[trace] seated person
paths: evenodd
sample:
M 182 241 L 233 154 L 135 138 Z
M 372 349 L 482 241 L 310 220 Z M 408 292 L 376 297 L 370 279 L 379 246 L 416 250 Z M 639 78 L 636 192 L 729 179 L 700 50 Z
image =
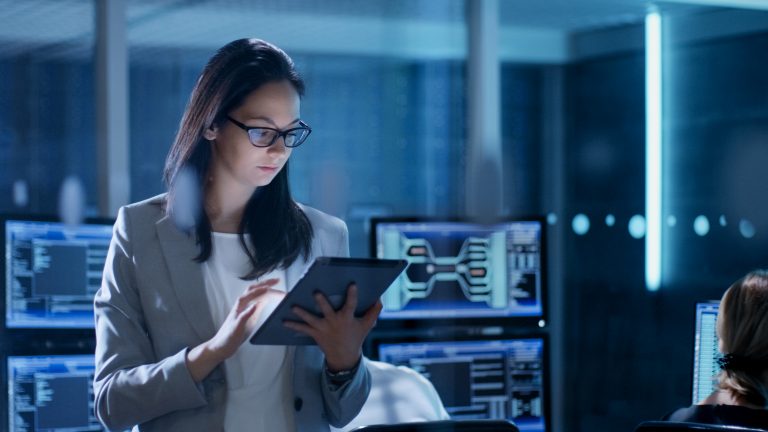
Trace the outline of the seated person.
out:
M 726 291 L 721 300 L 717 322 L 717 329 L 720 351 L 724 355 L 719 361 L 721 370 L 717 377 L 717 389 L 699 404 L 686 408 L 681 408 L 666 416 L 663 420 L 704 423 L 768 429 L 768 271 L 759 270 L 750 273 L 736 282 Z
M 446 420 L 450 419 L 433 385 L 425 378 L 417 372 L 405 366 L 395 366 L 387 363 L 375 361 L 368 361 L 368 368 L 371 375 L 371 391 L 359 414 L 348 424 L 342 429 L 331 428 L 332 432 L 349 431 L 362 426 L 378 424 L 390 424 L 410 422 Z

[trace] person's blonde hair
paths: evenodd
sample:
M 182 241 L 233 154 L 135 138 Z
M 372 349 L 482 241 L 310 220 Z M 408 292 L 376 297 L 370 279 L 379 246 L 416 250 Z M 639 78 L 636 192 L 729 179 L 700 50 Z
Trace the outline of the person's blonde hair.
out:
M 745 359 L 751 364 L 757 364 L 758 368 L 725 368 L 718 376 L 718 388 L 729 391 L 737 401 L 763 407 L 768 406 L 768 271 L 758 270 L 750 273 L 733 284 L 723 295 L 720 305 L 717 327 L 722 353 Z

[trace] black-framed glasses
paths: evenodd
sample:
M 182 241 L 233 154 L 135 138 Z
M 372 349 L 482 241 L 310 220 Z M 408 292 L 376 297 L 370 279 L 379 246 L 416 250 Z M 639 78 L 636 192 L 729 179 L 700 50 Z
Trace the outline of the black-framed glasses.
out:
M 282 131 L 278 129 L 267 127 L 250 127 L 238 121 L 227 115 L 227 119 L 240 128 L 246 131 L 253 146 L 260 147 L 268 147 L 274 144 L 279 137 L 283 137 L 284 142 L 286 147 L 291 148 L 297 147 L 303 143 L 311 133 L 312 129 L 304 121 L 299 121 L 299 127 L 292 128 Z

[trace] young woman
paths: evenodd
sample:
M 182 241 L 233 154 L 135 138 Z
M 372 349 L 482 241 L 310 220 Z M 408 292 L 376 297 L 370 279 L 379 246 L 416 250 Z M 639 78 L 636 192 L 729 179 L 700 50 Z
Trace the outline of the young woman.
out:
M 323 314 L 322 318 L 301 310 L 295 311 L 306 322 L 285 324 L 314 338 L 317 347 L 255 346 L 244 342 L 275 301 L 298 280 L 315 256 L 348 256 L 347 226 L 340 220 L 292 201 L 288 185 L 288 160 L 293 150 L 304 142 L 312 130 L 300 119 L 300 98 L 305 88 L 289 57 L 278 48 L 261 40 L 241 39 L 224 46 L 209 61 L 195 86 L 167 160 L 165 172 L 168 193 L 119 209 L 101 288 L 95 297 L 96 347 L 95 403 L 97 416 L 110 430 L 138 426 L 139 431 L 316 431 L 346 424 L 358 413 L 370 390 L 370 376 L 360 349 L 381 310 L 380 302 L 359 319 L 354 316 L 357 287 L 350 286 L 345 305 L 336 312 L 321 295 L 316 299 Z
M 726 291 L 721 300 L 718 316 L 717 329 L 720 350 L 724 355 L 720 361 L 721 371 L 718 377 L 718 388 L 700 404 L 678 410 L 667 416 L 666 420 L 696 422 L 747 427 L 768 428 L 768 271 L 754 271 L 737 281 Z

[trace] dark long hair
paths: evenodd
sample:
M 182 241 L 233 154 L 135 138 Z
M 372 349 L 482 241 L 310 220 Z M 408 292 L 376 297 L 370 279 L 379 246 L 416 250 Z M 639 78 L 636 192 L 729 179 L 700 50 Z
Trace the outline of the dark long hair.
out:
M 212 252 L 211 225 L 204 208 L 204 190 L 211 158 L 211 147 L 203 135 L 205 130 L 224 121 L 228 113 L 240 106 L 249 94 L 266 83 L 278 81 L 289 81 L 301 97 L 304 93 L 304 84 L 289 56 L 274 45 L 258 39 L 240 39 L 225 45 L 209 60 L 195 86 L 179 126 L 179 130 L 167 157 L 163 176 L 168 190 L 165 206 L 167 214 L 177 220 L 185 220 L 177 215 L 185 210 L 194 213 L 193 226 L 185 227 L 187 231 L 194 230 L 201 251 L 195 260 L 203 262 L 210 258 Z M 291 197 L 288 181 L 288 162 L 269 185 L 257 188 L 247 202 L 239 228 L 240 241 L 252 264 L 252 270 L 242 279 L 254 279 L 280 267 L 288 267 L 301 255 L 305 260 L 310 254 L 313 230 L 307 217 Z M 177 198 L 184 194 L 178 192 L 185 173 L 191 174 L 200 203 L 192 207 L 180 205 Z M 250 234 L 250 242 L 246 242 L 245 233 Z

